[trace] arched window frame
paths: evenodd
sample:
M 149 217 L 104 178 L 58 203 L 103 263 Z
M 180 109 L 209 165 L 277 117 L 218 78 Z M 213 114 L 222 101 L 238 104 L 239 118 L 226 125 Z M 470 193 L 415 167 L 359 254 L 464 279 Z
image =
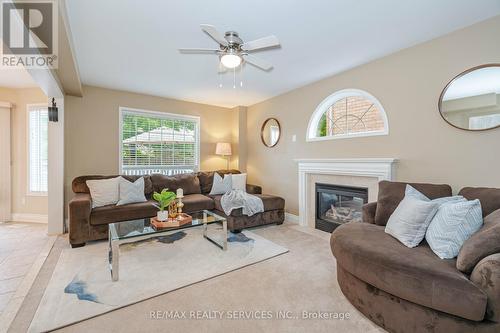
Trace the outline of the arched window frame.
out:
M 365 91 L 357 89 L 345 89 L 343 90 L 337 91 L 325 98 L 317 107 L 310 119 L 307 130 L 306 137 L 307 142 L 316 141 L 333 140 L 360 137 L 385 135 L 389 135 L 389 127 L 386 113 L 380 102 L 372 95 Z M 331 106 L 340 100 L 347 97 L 362 97 L 372 102 L 380 112 L 384 123 L 384 130 L 365 132 L 333 135 L 321 137 L 317 137 L 318 126 L 322 116 L 328 109 Z

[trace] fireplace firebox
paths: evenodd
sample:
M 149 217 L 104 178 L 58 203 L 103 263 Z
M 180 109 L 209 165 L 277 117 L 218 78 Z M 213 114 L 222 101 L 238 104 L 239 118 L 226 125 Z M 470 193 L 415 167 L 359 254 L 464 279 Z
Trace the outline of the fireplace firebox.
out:
M 368 189 L 366 188 L 317 183 L 315 184 L 316 194 L 316 213 L 315 228 L 327 232 L 332 232 L 340 225 L 348 222 L 355 221 L 361 222 L 362 218 L 362 207 L 368 200 Z

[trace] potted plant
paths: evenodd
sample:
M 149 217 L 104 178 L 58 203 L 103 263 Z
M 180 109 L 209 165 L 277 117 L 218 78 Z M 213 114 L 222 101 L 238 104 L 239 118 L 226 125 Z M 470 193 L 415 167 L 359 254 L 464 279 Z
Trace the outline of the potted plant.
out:
M 160 221 L 166 221 L 168 218 L 169 213 L 168 210 L 164 210 L 170 205 L 170 203 L 176 199 L 176 194 L 173 192 L 167 190 L 169 189 L 164 189 L 160 192 L 162 193 L 154 192 L 153 197 L 154 200 L 158 202 L 158 204 L 154 204 L 159 210 L 157 213 L 157 219 Z

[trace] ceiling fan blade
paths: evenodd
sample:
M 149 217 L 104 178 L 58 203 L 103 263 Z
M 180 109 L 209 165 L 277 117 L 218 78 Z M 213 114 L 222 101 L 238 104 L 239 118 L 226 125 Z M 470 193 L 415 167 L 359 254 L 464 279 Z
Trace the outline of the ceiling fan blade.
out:
M 212 49 L 196 48 L 180 48 L 182 49 L 178 49 L 180 53 L 191 54 L 216 54 L 221 50 L 216 49 Z
M 270 36 L 264 37 L 259 39 L 247 42 L 242 44 L 241 48 L 246 51 L 251 51 L 259 49 L 273 47 L 281 45 L 277 37 L 273 35 Z
M 222 45 L 224 46 L 228 46 L 228 42 L 226 40 L 217 30 L 214 26 L 206 24 L 201 24 L 200 26 L 202 30 L 206 33 L 217 42 Z
M 242 55 L 244 59 L 244 60 L 250 64 L 255 66 L 266 71 L 268 71 L 272 69 L 273 67 L 274 66 L 270 63 L 260 58 L 248 54 L 244 54 Z

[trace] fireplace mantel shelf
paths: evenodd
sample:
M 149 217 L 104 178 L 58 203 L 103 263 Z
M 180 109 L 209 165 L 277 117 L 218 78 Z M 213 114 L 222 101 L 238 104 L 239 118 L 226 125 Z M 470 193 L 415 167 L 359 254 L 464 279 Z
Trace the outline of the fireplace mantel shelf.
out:
M 323 174 L 360 177 L 374 177 L 380 180 L 395 180 L 395 165 L 397 162 L 397 158 L 343 158 L 339 159 L 331 158 L 320 159 L 316 158 L 302 158 L 293 160 L 298 163 L 299 199 L 299 223 L 304 226 L 308 225 L 307 217 L 312 202 L 312 198 L 308 198 L 307 193 L 308 185 L 308 175 L 313 174 Z

